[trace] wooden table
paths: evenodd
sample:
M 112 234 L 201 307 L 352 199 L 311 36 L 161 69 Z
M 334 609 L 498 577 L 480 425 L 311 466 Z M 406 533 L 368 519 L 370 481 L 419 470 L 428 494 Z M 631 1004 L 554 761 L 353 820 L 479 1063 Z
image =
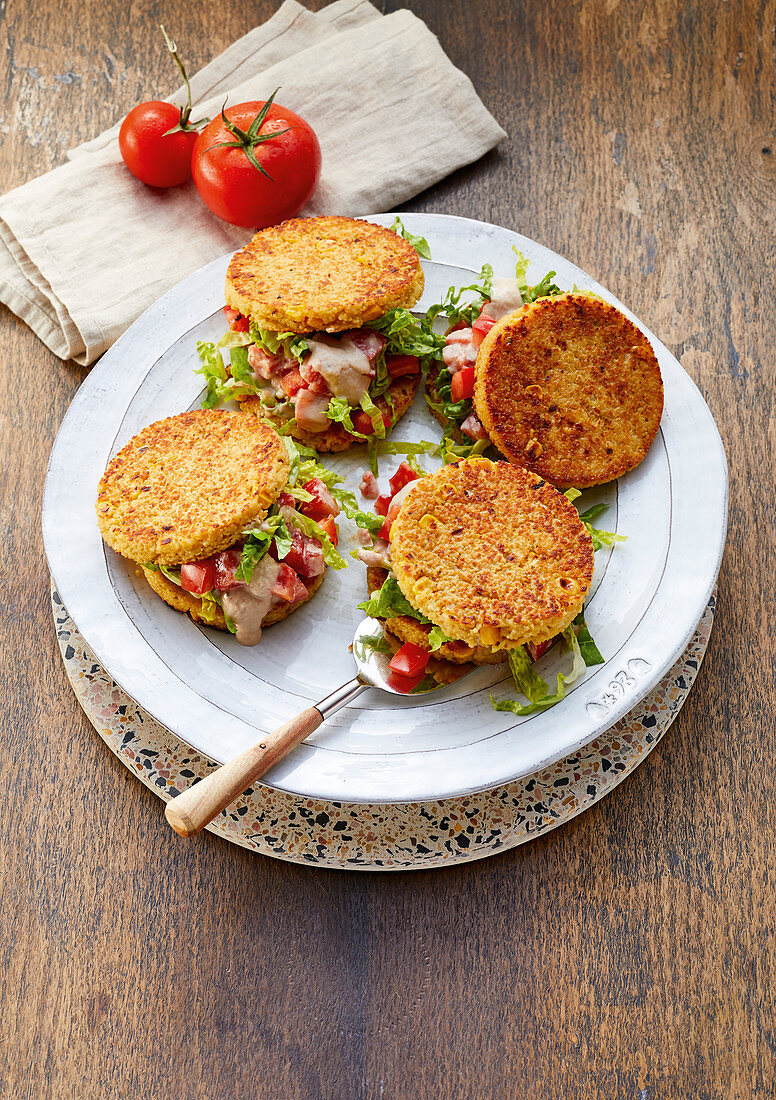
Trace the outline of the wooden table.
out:
M 604 0 L 525 2 L 409 0 L 511 135 L 502 148 L 407 205 L 490 220 L 523 232 L 565 255 L 611 288 L 666 342 L 699 386 L 721 427 L 731 471 L 730 529 L 713 638 L 696 685 L 668 737 L 616 793 L 560 831 L 498 858 L 442 872 L 388 876 L 317 871 L 255 857 L 210 836 L 185 844 L 165 827 L 159 802 L 110 755 L 79 709 L 65 678 L 54 635 L 38 519 L 45 466 L 59 423 L 85 372 L 55 359 L 11 313 L 2 311 L 2 596 L 1 909 L 0 1096 L 154 1098 L 166 1095 L 217 1100 L 396 1098 L 744 1097 L 774 1095 L 774 659 L 774 358 L 776 311 L 772 286 L 776 172 L 773 4 Z M 176 81 L 155 25 L 163 18 L 194 70 L 277 7 L 273 2 L 202 4 L 92 0 L 76 5 L 10 0 L 0 6 L 0 37 L 5 93 L 0 130 L 0 185 L 4 191 L 63 161 L 66 148 L 99 132 L 142 98 L 171 91 Z

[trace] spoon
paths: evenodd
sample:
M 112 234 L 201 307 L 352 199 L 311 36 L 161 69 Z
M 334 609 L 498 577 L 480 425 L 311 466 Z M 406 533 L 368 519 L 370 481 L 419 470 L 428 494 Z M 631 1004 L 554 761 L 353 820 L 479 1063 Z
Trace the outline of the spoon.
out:
M 388 665 L 393 653 L 380 651 L 384 646 L 383 622 L 374 618 L 364 618 L 355 632 L 352 651 L 358 672 L 355 677 L 319 702 L 303 711 L 200 781 L 168 802 L 165 811 L 165 817 L 175 832 L 184 837 L 195 836 L 242 792 L 299 744 L 327 718 L 355 699 L 370 686 L 397 695 L 408 695 L 391 684 L 391 675 Z M 416 696 L 432 692 L 448 685 L 437 683 L 428 676 L 409 694 Z M 472 666 L 462 665 L 460 677 L 468 674 Z

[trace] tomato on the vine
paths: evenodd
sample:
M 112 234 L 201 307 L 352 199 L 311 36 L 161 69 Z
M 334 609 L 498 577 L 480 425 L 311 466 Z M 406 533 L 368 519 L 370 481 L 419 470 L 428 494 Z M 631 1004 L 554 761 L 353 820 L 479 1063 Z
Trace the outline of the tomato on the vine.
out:
M 194 124 L 189 121 L 192 108 L 190 87 L 184 66 L 177 53 L 177 47 L 161 27 L 165 42 L 184 79 L 187 92 L 187 105 L 181 108 L 165 101 L 155 100 L 142 103 L 131 110 L 122 123 L 119 135 L 119 147 L 123 160 L 131 172 L 146 185 L 164 188 L 176 186 L 191 178 L 191 158 L 198 131 L 206 119 Z
M 131 172 L 144 183 L 151 186 L 167 188 L 181 184 L 191 177 L 191 156 L 197 137 L 196 131 L 185 131 L 169 132 L 179 123 L 180 111 L 175 105 L 162 101 L 151 101 L 140 104 L 131 110 L 122 123 L 119 135 L 119 147 L 123 160 Z
M 295 216 L 309 200 L 318 182 L 321 165 L 320 147 L 314 131 L 300 116 L 274 103 L 274 93 L 268 100 L 247 102 L 226 109 L 199 134 L 192 155 L 192 174 L 195 185 L 204 202 L 216 215 L 229 223 L 243 227 L 260 229 Z

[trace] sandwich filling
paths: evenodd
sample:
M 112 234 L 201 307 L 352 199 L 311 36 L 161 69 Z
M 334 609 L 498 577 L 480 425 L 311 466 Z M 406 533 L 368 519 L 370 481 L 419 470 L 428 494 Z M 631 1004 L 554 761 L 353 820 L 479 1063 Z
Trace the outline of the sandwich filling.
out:
M 341 424 L 355 439 L 384 438 L 394 418 L 380 410 L 374 402 L 382 396 L 392 410 L 390 387 L 397 378 L 415 376 L 440 354 L 439 340 L 426 325 L 405 309 L 397 308 L 367 325 L 342 332 L 301 335 L 290 332 L 274 332 L 251 322 L 229 306 L 224 309 L 231 328 L 216 344 L 199 342 L 200 371 L 209 385 L 203 407 L 213 407 L 221 400 L 257 397 L 268 414 L 289 430 L 294 426 L 313 434 L 325 432 L 335 423 Z

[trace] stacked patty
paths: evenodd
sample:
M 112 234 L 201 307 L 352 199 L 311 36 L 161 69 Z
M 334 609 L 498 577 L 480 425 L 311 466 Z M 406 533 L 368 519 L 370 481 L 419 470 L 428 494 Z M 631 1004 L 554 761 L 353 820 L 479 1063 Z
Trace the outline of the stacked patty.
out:
M 432 626 L 406 615 L 386 620 L 386 628 L 401 640 L 424 645 L 434 624 L 449 638 L 434 655 L 455 662 L 492 663 L 506 659 L 509 649 L 550 639 L 565 630 L 581 610 L 593 575 L 593 544 L 573 505 L 542 478 L 519 466 L 482 459 L 470 459 L 444 468 L 415 482 L 393 522 L 390 534 L 390 564 L 402 594 Z M 387 574 L 373 567 L 368 576 L 371 592 Z
M 322 561 L 315 577 L 294 580 L 273 557 L 259 565 L 250 584 L 234 578 L 246 529 L 259 528 L 287 484 L 291 462 L 284 442 L 271 428 L 238 412 L 198 410 L 160 420 L 143 429 L 112 459 L 100 481 L 96 506 L 99 528 L 106 543 L 119 554 L 138 564 L 152 588 L 172 607 L 219 629 L 228 629 L 227 614 L 234 622 L 238 640 L 251 644 L 246 635 L 260 636 L 261 626 L 280 621 L 312 596 L 319 587 L 326 569 Z M 183 569 L 193 565 L 219 583 L 198 596 L 178 582 Z M 247 608 L 255 620 L 240 635 Z M 215 591 L 219 597 L 203 607 L 205 592 Z M 256 587 L 261 572 L 264 591 Z M 255 616 L 267 604 L 257 622 Z
M 238 314 L 237 325 L 252 325 L 270 334 L 284 334 L 287 348 L 290 335 L 308 338 L 312 350 L 309 361 L 298 364 L 283 348 L 272 350 L 272 339 L 259 340 L 249 357 L 259 382 L 272 400 L 251 395 L 239 397 L 243 408 L 282 426 L 292 417 L 291 435 L 320 452 L 344 451 L 375 428 L 352 395 L 353 371 L 349 372 L 351 386 L 338 389 L 336 369 L 322 379 L 320 371 L 320 351 L 327 357 L 350 350 L 367 383 L 373 377 L 379 357 L 386 357 L 391 383 L 372 401 L 388 427 L 396 423 L 411 405 L 419 380 L 418 364 L 393 378 L 390 341 L 366 326 L 392 309 L 412 307 L 423 293 L 424 277 L 417 252 L 406 240 L 384 227 L 356 219 L 332 216 L 307 219 L 294 219 L 261 231 L 230 261 L 226 281 L 226 302 Z M 356 436 L 342 423 L 325 418 L 329 398 L 344 396 L 352 406 Z M 273 390 L 281 402 L 273 405 Z

